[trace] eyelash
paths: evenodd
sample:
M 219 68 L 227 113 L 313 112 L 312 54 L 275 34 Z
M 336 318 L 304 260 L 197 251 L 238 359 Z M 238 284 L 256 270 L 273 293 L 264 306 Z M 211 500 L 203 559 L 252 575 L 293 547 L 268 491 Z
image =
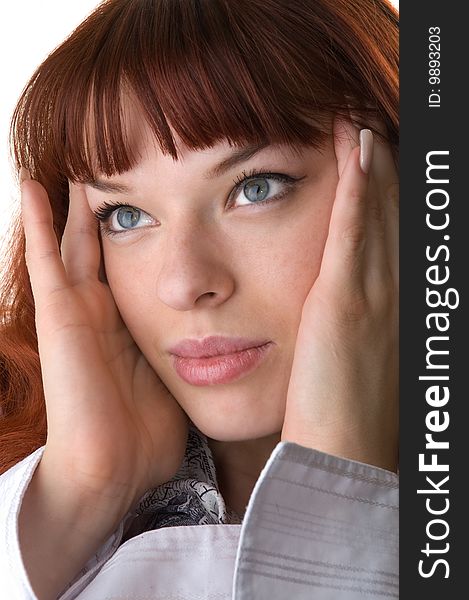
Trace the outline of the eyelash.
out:
M 233 181 L 236 186 L 230 196 L 230 198 L 251 179 L 259 178 L 272 179 L 287 184 L 287 189 L 273 197 L 255 202 L 251 206 L 265 205 L 282 199 L 289 191 L 293 186 L 305 177 L 294 178 L 285 174 L 267 172 L 263 170 L 253 169 L 248 172 L 243 170 L 241 175 Z M 113 213 L 120 208 L 124 207 L 129 208 L 135 208 L 130 205 L 121 203 L 111 203 L 106 201 L 92 212 L 101 224 L 101 230 L 104 235 L 109 236 L 119 235 L 133 230 L 132 229 L 116 231 L 112 230 L 107 222 Z

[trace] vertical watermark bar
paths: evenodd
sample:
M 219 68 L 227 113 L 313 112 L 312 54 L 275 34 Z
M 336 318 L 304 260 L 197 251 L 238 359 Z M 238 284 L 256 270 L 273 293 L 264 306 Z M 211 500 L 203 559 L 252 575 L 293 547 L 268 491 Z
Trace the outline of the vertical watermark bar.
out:
M 400 467 L 401 484 L 400 511 L 400 598 L 458 598 L 467 586 L 468 508 L 469 450 L 468 386 L 464 377 L 469 371 L 467 337 L 469 258 L 469 191 L 466 183 L 469 173 L 469 105 L 465 96 L 467 64 L 469 59 L 467 26 L 463 14 L 464 3 L 428 0 L 423 3 L 405 1 L 400 4 L 400 97 L 401 104 L 400 135 L 400 187 L 401 290 L 400 305 L 401 341 L 401 444 Z

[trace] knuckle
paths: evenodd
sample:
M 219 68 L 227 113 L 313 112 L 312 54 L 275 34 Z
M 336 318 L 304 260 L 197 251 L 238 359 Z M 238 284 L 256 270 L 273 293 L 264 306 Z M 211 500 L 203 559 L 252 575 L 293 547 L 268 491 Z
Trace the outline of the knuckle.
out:
M 363 320 L 369 313 L 369 303 L 367 298 L 362 294 L 358 294 L 351 298 L 346 304 L 343 309 L 344 318 L 347 323 L 354 323 Z
M 395 210 L 399 209 L 399 182 L 394 182 L 389 185 L 385 191 L 385 198 Z
M 362 205 L 367 202 L 366 201 L 366 194 L 364 194 L 361 190 L 357 189 L 351 189 L 348 193 L 348 201 L 353 205 Z
M 398 315 L 399 302 L 397 289 L 394 282 L 389 278 L 385 281 L 375 282 L 371 288 L 366 289 L 359 285 L 338 297 L 336 295 L 336 301 L 331 304 L 336 307 L 333 310 L 334 320 L 340 324 L 347 325 L 367 322 L 372 327 L 379 329 L 383 323 L 394 323 Z
M 384 237 L 385 231 L 385 217 L 383 208 L 380 203 L 376 202 L 370 206 L 370 211 L 371 217 L 375 225 L 375 228 L 378 234 L 382 237 Z
M 47 261 L 47 260 L 56 259 L 59 255 L 58 249 L 54 248 L 50 249 L 48 249 L 43 251 L 38 254 L 38 259 L 42 261 L 42 260 Z
M 344 228 L 340 234 L 340 238 L 346 250 L 351 254 L 355 254 L 362 251 L 364 247 L 366 239 L 366 228 L 365 224 L 361 223 L 355 223 L 357 224 L 350 225 Z
M 383 318 L 388 318 L 392 316 L 398 307 L 398 291 L 397 287 L 392 279 L 388 277 L 387 283 L 383 284 L 379 289 L 379 293 L 377 297 L 377 309 L 379 314 L 383 315 Z
M 67 233 L 71 236 L 75 237 L 75 236 L 79 237 L 87 235 L 91 235 L 93 232 L 92 227 L 84 224 L 82 224 L 74 227 L 70 229 Z
M 338 325 L 343 326 L 348 326 L 362 322 L 370 313 L 370 306 L 369 301 L 365 294 L 361 289 L 354 292 L 354 293 L 342 298 L 338 304 L 337 308 L 335 311 L 335 320 Z

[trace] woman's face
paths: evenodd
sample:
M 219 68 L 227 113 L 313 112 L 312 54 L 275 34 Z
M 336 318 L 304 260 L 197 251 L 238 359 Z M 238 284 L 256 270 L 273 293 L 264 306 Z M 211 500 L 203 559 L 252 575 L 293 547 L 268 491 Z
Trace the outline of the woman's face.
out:
M 179 146 L 180 160 L 176 161 L 160 152 L 147 128 L 141 125 L 138 145 L 140 160 L 131 171 L 84 186 L 90 206 L 94 211 L 105 202 L 122 203 L 126 208 L 115 209 L 106 224 L 118 233 L 111 235 L 101 234 L 107 279 L 122 317 L 139 348 L 195 425 L 209 437 L 222 441 L 238 441 L 262 437 L 281 431 L 297 333 L 304 302 L 319 272 L 338 176 L 332 138 L 321 152 L 306 146 L 298 156 L 286 147 L 268 146 L 236 162 L 228 160 L 240 149 L 221 143 L 207 150 L 195 151 Z M 178 374 L 170 348 L 184 339 L 203 339 L 209 336 L 239 337 L 271 341 L 257 366 L 224 383 L 189 382 Z M 111 189 L 108 184 L 118 184 L 123 189 Z M 258 204 L 261 200 L 273 198 L 271 203 Z M 235 181 L 241 181 L 247 175 L 248 179 L 239 185 Z

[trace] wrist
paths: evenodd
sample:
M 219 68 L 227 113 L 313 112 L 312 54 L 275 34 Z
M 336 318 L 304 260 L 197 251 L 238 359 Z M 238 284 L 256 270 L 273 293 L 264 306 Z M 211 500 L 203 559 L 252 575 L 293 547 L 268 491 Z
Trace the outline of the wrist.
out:
M 336 431 L 304 432 L 297 432 L 284 428 L 281 435 L 281 441 L 289 441 L 311 449 L 342 458 L 377 467 L 394 473 L 398 472 L 398 449 L 397 441 L 383 436 L 379 438 L 375 435 L 358 434 L 356 430 Z
M 66 477 L 62 478 L 59 471 L 51 471 L 48 464 L 41 461 L 37 467 L 23 497 L 18 523 L 18 533 L 22 559 L 32 587 L 36 595 L 41 598 L 56 598 L 116 529 L 127 511 L 127 505 L 108 488 L 99 493 L 77 487 Z
M 87 477 L 83 472 L 57 465 L 44 454 L 34 474 L 30 484 L 41 497 L 47 498 L 50 503 L 54 503 L 57 511 L 56 515 L 67 519 L 68 515 L 73 515 L 74 522 L 83 524 L 84 531 L 88 530 L 93 537 L 111 534 L 136 500 L 136 492 L 130 485 Z

